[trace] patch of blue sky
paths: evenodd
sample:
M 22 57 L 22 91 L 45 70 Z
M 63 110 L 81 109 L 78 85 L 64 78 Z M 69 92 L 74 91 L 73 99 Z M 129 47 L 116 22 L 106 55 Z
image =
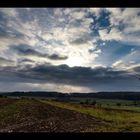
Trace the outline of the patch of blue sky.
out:
M 101 49 L 101 52 L 103 52 L 98 55 L 100 56 L 96 58 L 96 61 L 99 63 L 105 64 L 105 65 L 109 66 L 116 61 L 122 58 L 130 53 L 133 48 L 136 48 L 136 46 L 130 45 L 125 45 L 119 42 L 115 41 L 107 41 L 106 40 L 105 45 L 102 45 L 103 42 L 101 40 L 99 41 L 98 42 L 98 49 Z

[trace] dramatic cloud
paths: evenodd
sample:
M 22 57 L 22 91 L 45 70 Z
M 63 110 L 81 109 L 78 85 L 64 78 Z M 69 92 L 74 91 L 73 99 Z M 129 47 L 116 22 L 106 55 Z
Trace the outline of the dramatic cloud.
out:
M 62 86 L 62 84 L 66 85 L 82 87 L 88 87 L 93 88 L 96 90 L 96 86 L 94 87 L 94 85 L 98 84 L 98 86 L 104 84 L 110 86 L 108 85 L 113 85 L 112 80 L 115 83 L 119 81 L 126 81 L 130 79 L 134 81 L 137 81 L 137 78 L 132 76 L 128 71 L 122 71 L 114 70 L 111 68 L 98 67 L 93 69 L 89 67 L 69 67 L 66 65 L 53 66 L 51 65 L 40 65 L 33 67 L 32 67 L 28 65 L 27 66 L 21 69 L 18 67 L 4 67 L 4 68 L 0 70 L 1 75 L 0 78 L 4 82 L 11 82 L 11 80 L 17 82 L 21 82 L 25 83 L 34 84 L 34 85 L 39 83 L 46 84 L 54 84 L 54 83 Z M 140 70 L 139 67 L 134 67 L 133 70 L 136 71 Z M 92 86 L 92 87 L 89 86 L 93 85 Z
M 107 12 L 108 10 L 110 13 L 109 17 L 110 25 L 110 31 L 103 29 L 105 30 L 100 30 L 99 32 L 102 40 L 116 40 L 121 41 L 125 43 L 126 43 L 130 44 L 128 43 L 137 44 L 137 46 L 140 42 L 139 40 L 140 34 L 139 35 L 140 30 L 140 26 L 139 28 L 140 22 L 140 12 L 139 8 L 128 8 L 124 9 L 114 8 L 107 8 Z
M 138 8 L 0 8 L 0 87 L 1 91 L 12 90 L 46 90 L 66 92 L 82 92 L 111 90 L 133 90 L 137 91 L 140 90 L 138 77 L 140 77 L 140 44 L 140 9 Z M 9 83 L 9 89 L 7 86 L 5 83 Z
M 29 56 L 33 57 L 33 56 L 37 57 L 41 57 L 45 59 L 46 58 L 48 58 L 54 60 L 64 60 L 68 58 L 67 56 L 61 56 L 57 54 L 48 55 L 50 54 L 40 52 L 34 49 L 33 47 L 26 44 L 21 44 L 17 46 L 10 46 L 11 51 L 14 51 L 18 54 L 24 56 Z

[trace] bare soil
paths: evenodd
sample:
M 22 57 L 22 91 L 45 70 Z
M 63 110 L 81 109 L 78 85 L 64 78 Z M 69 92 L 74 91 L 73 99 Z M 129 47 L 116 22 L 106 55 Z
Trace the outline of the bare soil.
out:
M 0 121 L 0 132 L 83 132 L 88 130 L 93 132 L 94 130 L 95 132 L 100 130 L 100 127 L 107 127 L 111 125 L 106 122 L 99 120 L 88 115 L 65 109 L 49 105 L 45 103 L 40 102 L 36 100 L 30 100 L 26 102 L 30 102 L 29 104 L 27 103 L 27 106 L 24 102 L 24 106 L 19 109 L 15 112 L 8 114 L 7 118 L 9 118 L 5 121 L 3 117 Z M 12 99 L 11 100 L 7 99 L 0 100 L 0 105 L 6 106 L 9 104 L 14 104 L 21 101 L 19 101 Z M 20 104 L 16 104 L 19 106 L 22 105 L 23 100 Z M 4 110 L 5 109 L 1 110 L 4 111 Z M 5 112 L 0 112 L 3 113 Z
M 2 107 L 16 102 L 17 100 L 18 99 L 5 98 L 0 98 L 0 107 Z

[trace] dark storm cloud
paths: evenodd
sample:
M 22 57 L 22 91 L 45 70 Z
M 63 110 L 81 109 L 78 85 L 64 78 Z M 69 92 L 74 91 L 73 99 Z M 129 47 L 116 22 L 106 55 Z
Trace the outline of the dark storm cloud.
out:
M 21 69 L 13 67 L 6 67 L 1 70 L 0 73 L 2 73 L 5 75 L 9 75 L 7 78 L 11 79 L 20 80 L 22 79 L 22 82 L 28 82 L 26 81 L 33 83 L 37 81 L 39 81 L 43 83 L 51 82 L 54 83 L 67 83 L 72 84 L 83 85 L 89 83 L 91 83 L 90 84 L 95 82 L 98 83 L 103 83 L 107 80 L 119 80 L 127 78 L 129 78 L 127 72 L 123 71 L 114 71 L 113 69 L 109 68 L 98 67 L 93 69 L 89 67 L 69 67 L 66 65 L 52 66 L 54 65 L 38 65 L 34 67 L 28 66 Z

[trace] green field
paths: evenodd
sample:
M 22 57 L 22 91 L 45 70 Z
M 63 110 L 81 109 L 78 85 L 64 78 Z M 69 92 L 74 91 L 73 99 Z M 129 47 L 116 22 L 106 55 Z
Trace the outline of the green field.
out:
M 77 98 L 70 98 L 70 101 L 68 102 L 75 103 L 79 103 L 77 104 L 82 103 L 86 103 L 88 100 L 89 105 L 90 104 L 94 101 L 96 101 L 96 105 L 97 107 L 101 106 L 103 108 L 108 108 L 117 109 L 128 110 L 136 112 L 140 112 L 140 101 L 125 100 L 113 99 L 107 99 L 91 98 L 81 98 L 77 97 L 79 98 L 75 97 Z M 135 104 L 136 103 L 138 104 Z
M 97 107 L 89 105 L 83 105 L 72 103 L 63 102 L 51 101 L 42 101 L 45 102 L 48 104 L 59 107 L 75 111 L 87 114 L 92 116 L 101 120 L 103 120 L 110 123 L 110 129 L 108 126 L 108 131 L 140 131 L 140 113 L 138 112 L 122 110 L 123 109 L 114 109 L 101 107 Z

